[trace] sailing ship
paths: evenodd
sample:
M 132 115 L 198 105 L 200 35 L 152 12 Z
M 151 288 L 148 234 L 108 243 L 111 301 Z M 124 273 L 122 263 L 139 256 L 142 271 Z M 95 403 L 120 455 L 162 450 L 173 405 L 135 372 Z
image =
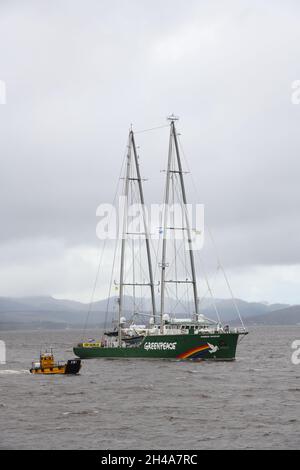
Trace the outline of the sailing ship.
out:
M 231 361 L 235 359 L 237 346 L 240 338 L 248 334 L 242 322 L 242 328 L 232 328 L 217 321 L 209 319 L 202 314 L 199 304 L 192 229 L 188 212 L 185 182 L 176 122 L 178 118 L 173 115 L 168 118 L 170 125 L 170 135 L 164 199 L 164 211 L 160 230 L 162 234 L 161 261 L 157 263 L 160 269 L 160 283 L 155 283 L 151 249 L 151 236 L 145 209 L 143 186 L 134 131 L 130 129 L 126 162 L 123 195 L 128 206 L 131 188 L 135 186 L 135 195 L 142 207 L 142 230 L 139 234 L 139 247 L 142 237 L 145 253 L 147 280 L 143 269 L 143 279 L 137 279 L 135 267 L 137 256 L 133 250 L 132 258 L 133 278 L 128 281 L 125 263 L 127 246 L 128 226 L 126 222 L 128 207 L 124 207 L 123 228 L 121 243 L 120 262 L 117 303 L 117 316 L 114 329 L 105 331 L 100 341 L 83 341 L 73 348 L 75 355 L 82 359 L 97 358 L 128 358 L 191 360 L 214 360 Z M 178 292 L 181 287 L 190 292 L 191 315 L 177 318 L 174 309 L 166 301 L 166 295 L 171 286 Z M 146 288 L 150 290 L 151 311 L 147 313 L 137 311 L 135 300 L 136 288 Z M 186 269 L 184 277 L 178 266 L 178 248 L 174 234 L 179 230 L 184 236 L 184 262 Z M 175 193 L 182 204 L 183 209 L 180 226 L 170 214 L 168 208 Z M 134 300 L 131 313 L 125 305 L 125 289 L 131 289 Z M 135 318 L 140 314 L 149 317 L 146 324 L 135 324 Z M 175 262 L 169 262 L 170 251 L 167 250 L 170 242 L 174 244 Z M 156 306 L 156 290 L 157 286 L 159 290 L 160 308 L 158 313 Z M 171 267 L 177 276 L 182 279 L 170 277 Z M 168 237 L 167 233 L 174 235 Z M 176 304 L 178 309 L 179 300 Z

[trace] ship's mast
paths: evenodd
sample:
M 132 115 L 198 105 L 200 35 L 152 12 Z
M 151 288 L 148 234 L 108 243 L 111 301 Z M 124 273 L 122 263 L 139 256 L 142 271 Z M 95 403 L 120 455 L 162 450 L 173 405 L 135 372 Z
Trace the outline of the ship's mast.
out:
M 181 160 L 175 123 L 178 118 L 173 115 L 168 118 L 170 122 L 170 136 L 168 160 L 166 179 L 164 210 L 163 239 L 162 253 L 161 274 L 161 332 L 163 332 L 163 317 L 165 310 L 165 287 L 167 282 L 166 277 L 166 269 L 168 265 L 166 260 L 167 250 L 167 229 L 175 229 L 175 227 L 168 227 L 170 192 L 170 182 L 173 172 L 179 175 L 180 186 L 185 220 L 188 245 L 191 270 L 191 281 L 171 281 L 177 283 L 192 283 L 193 287 L 194 307 L 196 318 L 198 318 L 198 298 L 196 277 L 194 257 L 191 230 L 187 207 L 187 201 L 184 180 Z M 173 157 L 173 145 L 174 143 L 176 157 L 177 169 L 172 169 Z
M 154 282 L 152 264 L 151 258 L 150 241 L 150 235 L 146 215 L 144 198 L 142 182 L 137 152 L 135 140 L 132 130 L 130 134 L 132 143 L 135 162 L 137 179 L 139 189 L 140 201 L 142 207 L 143 215 L 143 221 L 144 227 L 146 248 L 147 254 L 148 269 L 149 275 L 149 281 L 151 293 L 152 312 L 153 318 L 154 323 L 156 323 L 156 307 L 154 286 Z
M 167 264 L 166 260 L 167 248 L 167 235 L 166 237 L 167 229 L 169 211 L 170 189 L 170 182 L 172 158 L 172 134 L 173 130 L 171 125 L 170 134 L 169 147 L 168 160 L 166 180 L 165 197 L 164 204 L 164 211 L 163 234 L 162 254 L 161 271 L 161 298 L 160 321 L 160 330 L 163 334 L 163 319 L 165 308 L 165 292 L 166 280 L 165 280 Z
M 123 311 L 124 293 L 124 287 L 127 286 L 143 286 L 142 285 L 150 287 L 152 308 L 152 314 L 154 322 L 156 321 L 156 309 L 153 272 L 152 266 L 150 244 L 150 235 L 148 227 L 146 212 L 144 202 L 144 197 L 143 188 L 136 145 L 133 131 L 131 130 L 129 134 L 129 139 L 127 157 L 127 162 L 125 182 L 124 193 L 123 195 L 125 200 L 124 208 L 121 253 L 120 282 L 119 310 L 118 315 L 118 337 L 119 347 L 122 347 L 121 324 L 121 320 Z M 131 182 L 137 182 L 138 184 L 139 199 L 142 210 L 142 214 L 144 230 L 147 258 L 149 278 L 149 283 L 144 284 L 135 282 L 131 283 L 124 283 L 124 269 L 127 233 L 128 198 L 129 194 L 129 186 Z M 132 176 L 132 168 L 133 162 L 135 167 L 135 176 Z
M 196 276 L 193 247 L 192 241 L 192 237 L 190 223 L 187 208 L 187 201 L 184 181 L 181 161 L 178 142 L 176 130 L 174 120 L 171 120 L 171 127 L 173 131 L 177 161 L 179 175 L 180 179 L 182 195 L 183 202 L 185 215 L 187 235 L 190 260 L 192 279 L 194 300 L 194 304 L 196 317 L 198 316 L 198 298 Z
M 123 309 L 124 293 L 124 269 L 125 255 L 127 223 L 128 207 L 129 181 L 131 170 L 132 158 L 132 154 L 131 135 L 129 135 L 129 139 L 127 156 L 126 175 L 125 180 L 124 195 L 124 200 L 123 227 L 122 232 L 121 255 L 120 274 L 120 280 L 119 284 L 120 288 L 119 293 L 119 300 L 118 323 L 118 343 L 120 348 L 122 345 L 122 334 L 121 321 Z

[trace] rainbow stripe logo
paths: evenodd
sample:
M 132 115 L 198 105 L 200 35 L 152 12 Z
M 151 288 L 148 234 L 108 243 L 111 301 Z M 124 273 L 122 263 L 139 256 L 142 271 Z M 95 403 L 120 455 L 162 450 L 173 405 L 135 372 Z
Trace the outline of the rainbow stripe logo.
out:
M 202 355 L 207 351 L 212 351 L 213 348 L 212 345 L 208 344 L 204 344 L 204 345 L 193 348 L 177 356 L 179 360 L 180 359 L 192 359 L 201 358 Z

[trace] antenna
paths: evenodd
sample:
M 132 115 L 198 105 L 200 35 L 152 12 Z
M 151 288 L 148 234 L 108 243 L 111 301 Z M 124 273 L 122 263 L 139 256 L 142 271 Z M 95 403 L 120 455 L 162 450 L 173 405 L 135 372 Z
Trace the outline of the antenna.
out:
M 172 114 L 167 117 L 167 120 L 171 122 L 174 122 L 179 120 L 179 117 L 175 115 L 174 114 L 173 112 Z

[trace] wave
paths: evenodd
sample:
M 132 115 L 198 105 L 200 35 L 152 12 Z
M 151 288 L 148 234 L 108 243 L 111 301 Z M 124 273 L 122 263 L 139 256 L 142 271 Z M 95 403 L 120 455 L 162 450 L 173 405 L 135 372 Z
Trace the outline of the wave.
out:
M 0 370 L 0 374 L 2 375 L 6 375 L 23 374 L 29 374 L 31 373 L 27 370 L 15 370 L 10 369 L 6 370 Z

